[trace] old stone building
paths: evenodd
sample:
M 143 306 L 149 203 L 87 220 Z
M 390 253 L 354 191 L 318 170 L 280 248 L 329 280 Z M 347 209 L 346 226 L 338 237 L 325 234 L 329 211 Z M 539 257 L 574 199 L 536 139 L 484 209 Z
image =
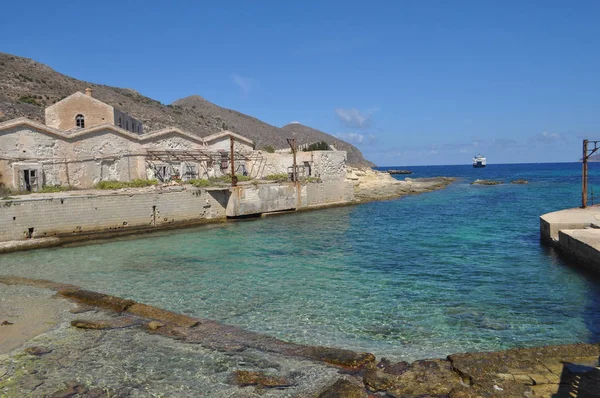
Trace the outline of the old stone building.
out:
M 92 97 L 92 89 L 87 88 L 85 96 L 82 92 L 77 92 L 50 106 L 45 109 L 45 122 L 47 126 L 60 130 L 70 130 L 74 128 L 83 128 L 96 126 L 104 124 L 111 124 L 119 127 L 125 130 L 139 134 L 143 134 L 143 127 L 141 122 L 119 110 Z
M 232 138 L 234 143 L 235 162 L 234 167 L 240 174 L 249 168 L 253 144 L 251 140 L 238 134 L 228 131 L 203 137 L 173 127 L 151 132 L 144 132 L 143 125 L 140 121 L 94 98 L 89 88 L 85 94 L 78 92 L 45 109 L 45 125 L 25 118 L 14 119 L 0 124 L 0 181 L 11 189 L 22 191 L 36 191 L 44 186 L 55 185 L 90 188 L 102 180 L 130 181 L 134 179 L 156 178 L 160 180 L 208 178 L 228 173 L 230 169 L 229 159 L 230 145 Z

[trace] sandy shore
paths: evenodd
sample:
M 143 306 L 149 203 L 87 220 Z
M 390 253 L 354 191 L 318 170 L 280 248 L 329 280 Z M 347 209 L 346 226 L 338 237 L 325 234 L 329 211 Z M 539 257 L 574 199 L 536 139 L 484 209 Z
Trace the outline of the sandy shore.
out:
M 56 327 L 60 320 L 61 314 L 69 310 L 73 306 L 68 301 L 53 298 L 53 292 L 26 286 L 6 285 L 0 283 L 0 354 L 5 354 L 24 345 L 29 340 Z

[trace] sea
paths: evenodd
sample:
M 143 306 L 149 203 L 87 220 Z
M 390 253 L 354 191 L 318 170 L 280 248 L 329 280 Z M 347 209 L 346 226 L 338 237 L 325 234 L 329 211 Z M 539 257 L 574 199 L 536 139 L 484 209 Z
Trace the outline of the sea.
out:
M 456 182 L 442 190 L 379 202 L 199 227 L 105 241 L 101 243 L 14 253 L 0 256 L 0 274 L 25 276 L 75 284 L 85 288 L 132 299 L 182 313 L 211 319 L 298 343 L 337 347 L 368 352 L 398 360 L 444 357 L 455 352 L 499 350 L 516 347 L 600 341 L 600 280 L 539 242 L 539 215 L 581 205 L 581 163 L 549 163 L 545 164 L 491 164 L 481 169 L 465 166 L 405 166 L 380 168 L 413 170 L 413 175 L 397 175 L 397 179 L 442 176 L 457 177 Z M 590 164 L 590 201 L 600 201 L 600 166 Z M 470 185 L 477 179 L 503 180 L 504 184 L 492 186 Z M 521 178 L 529 182 L 520 186 L 509 182 Z

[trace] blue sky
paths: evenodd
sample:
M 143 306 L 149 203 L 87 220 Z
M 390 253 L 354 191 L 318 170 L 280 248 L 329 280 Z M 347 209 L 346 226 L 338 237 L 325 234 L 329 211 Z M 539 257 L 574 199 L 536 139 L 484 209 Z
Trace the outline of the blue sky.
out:
M 6 2 L 0 16 L 0 51 L 36 59 L 67 75 L 97 83 L 132 88 L 165 104 L 195 93 L 219 105 L 244 112 L 279 127 L 295 120 L 357 144 L 366 157 L 382 165 L 464 164 L 480 151 L 493 163 L 576 161 L 580 155 L 582 138 L 600 139 L 600 23 L 600 2 L 594 1 L 399 1 L 289 1 L 170 2 L 125 0 L 116 2 L 44 1 Z

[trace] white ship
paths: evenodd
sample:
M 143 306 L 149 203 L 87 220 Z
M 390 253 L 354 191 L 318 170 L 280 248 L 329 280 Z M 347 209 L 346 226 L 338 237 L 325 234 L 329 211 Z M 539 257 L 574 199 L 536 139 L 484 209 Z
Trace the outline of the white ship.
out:
M 474 168 L 481 168 L 486 167 L 486 158 L 480 154 L 476 155 L 478 156 L 473 157 L 473 159 L 472 163 Z

